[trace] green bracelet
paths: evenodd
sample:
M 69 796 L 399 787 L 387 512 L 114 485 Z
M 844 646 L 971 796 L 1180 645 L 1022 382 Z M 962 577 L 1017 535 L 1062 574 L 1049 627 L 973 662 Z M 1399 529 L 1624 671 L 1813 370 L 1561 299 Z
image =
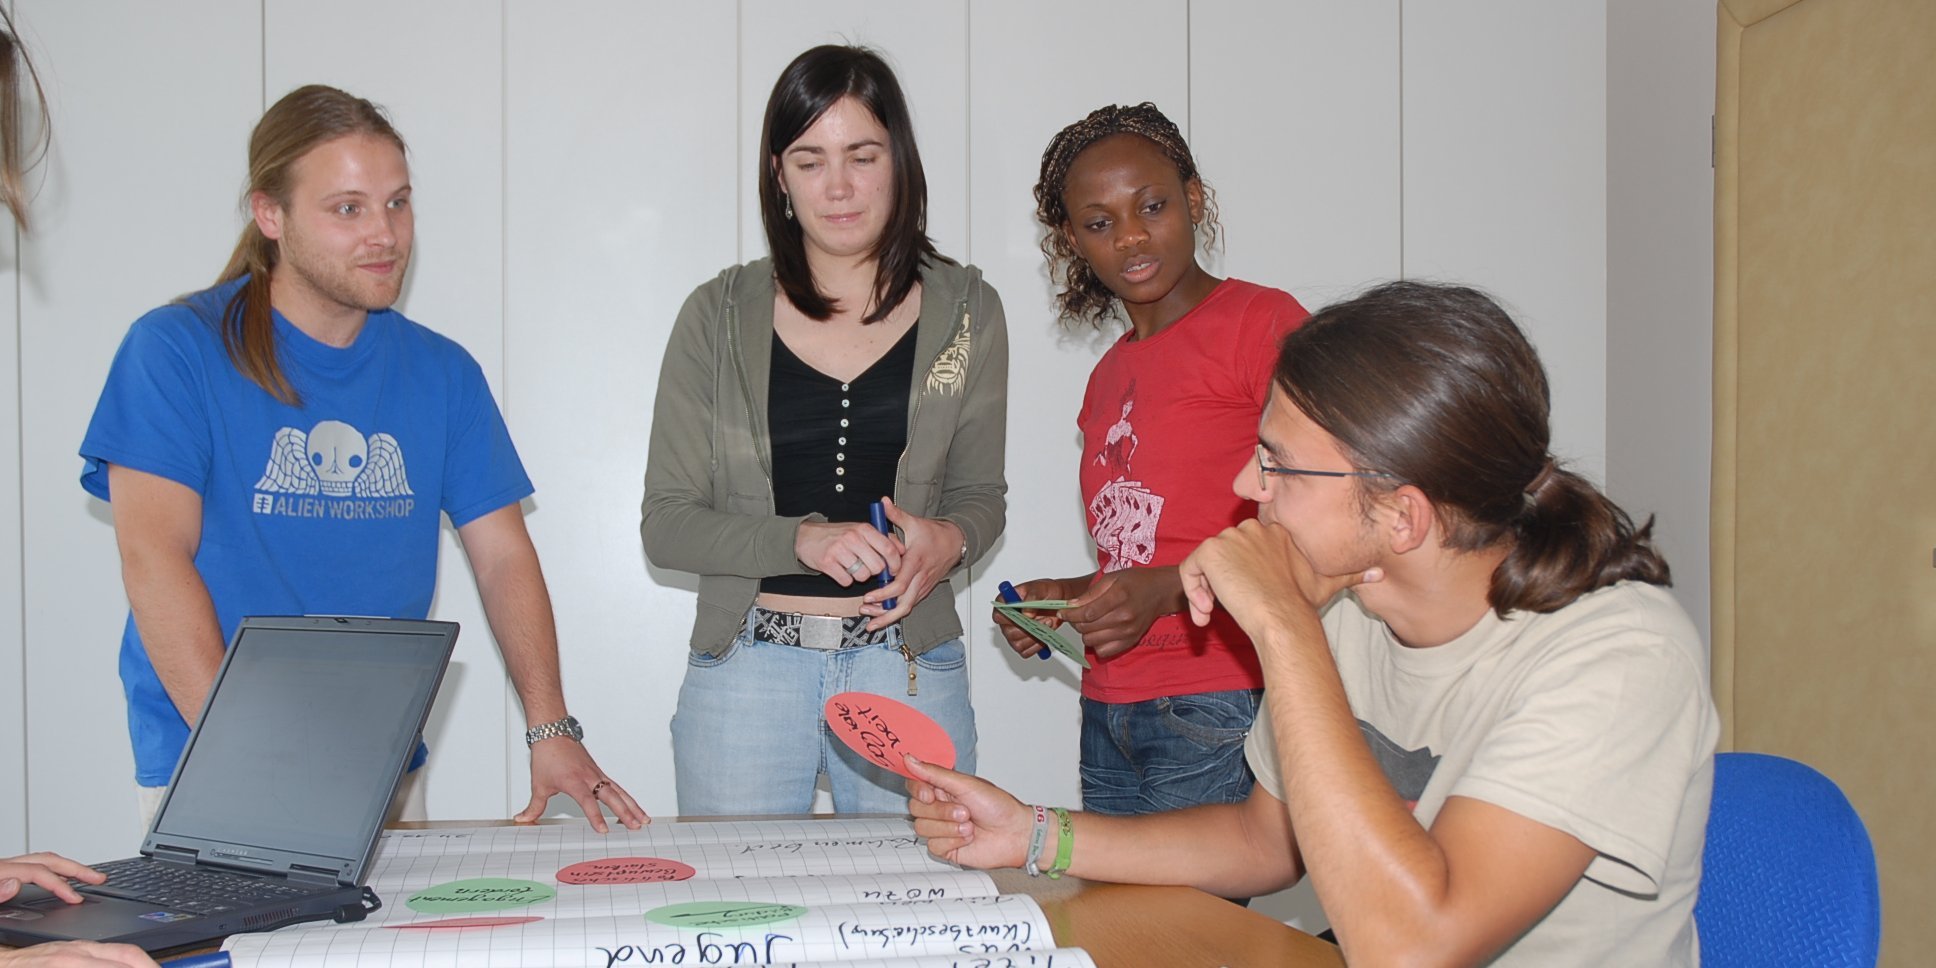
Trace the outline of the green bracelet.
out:
M 1058 879 L 1069 870 L 1072 858 L 1074 831 L 1072 818 L 1065 808 L 1055 807 L 1051 809 L 1056 814 L 1058 823 L 1058 844 L 1053 866 L 1045 873 L 1052 879 Z

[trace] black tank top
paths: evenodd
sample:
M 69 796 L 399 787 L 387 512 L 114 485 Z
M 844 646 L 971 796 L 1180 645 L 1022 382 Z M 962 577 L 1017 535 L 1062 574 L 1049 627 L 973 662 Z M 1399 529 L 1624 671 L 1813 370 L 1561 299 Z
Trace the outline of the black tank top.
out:
M 908 402 L 913 372 L 916 326 L 911 326 L 898 342 L 854 380 L 844 383 L 811 367 L 792 352 L 776 332 L 772 341 L 768 418 L 772 444 L 775 513 L 784 516 L 800 516 L 817 511 L 833 522 L 868 522 L 870 503 L 892 494 L 898 465 L 906 444 Z M 819 597 L 859 597 L 877 585 L 861 581 L 844 589 L 825 574 L 767 576 L 759 585 L 763 593 Z

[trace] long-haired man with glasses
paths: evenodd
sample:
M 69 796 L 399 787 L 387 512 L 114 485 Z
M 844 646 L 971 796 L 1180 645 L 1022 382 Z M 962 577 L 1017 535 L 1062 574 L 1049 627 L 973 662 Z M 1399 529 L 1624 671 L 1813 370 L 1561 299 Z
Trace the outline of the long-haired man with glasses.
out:
M 1530 343 L 1496 303 L 1469 288 L 1395 282 L 1319 313 L 1284 341 L 1254 458 L 1234 474 L 1234 490 L 1259 502 L 1258 516 L 1200 545 L 1180 569 L 1194 622 L 1225 611 L 1253 638 L 1266 675 L 1266 699 L 1246 748 L 1258 784 L 1247 802 L 1131 818 L 1058 814 L 1053 822 L 984 781 L 919 764 L 911 807 L 933 853 L 974 867 L 1032 865 L 1107 881 L 1188 884 L 1229 896 L 1277 891 L 1307 874 L 1352 963 L 1695 965 L 1699 957 L 1693 917 L 1718 731 L 1699 634 L 1664 588 L 1669 572 L 1643 527 L 1550 454 L 1547 378 Z

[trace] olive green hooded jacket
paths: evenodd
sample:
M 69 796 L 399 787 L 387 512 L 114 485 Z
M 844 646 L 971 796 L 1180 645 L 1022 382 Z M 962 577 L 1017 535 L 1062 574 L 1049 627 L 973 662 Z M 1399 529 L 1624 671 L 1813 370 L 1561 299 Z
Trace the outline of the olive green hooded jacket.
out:
M 693 651 L 718 656 L 731 644 L 764 576 L 811 572 L 794 556 L 795 533 L 802 520 L 825 520 L 818 515 L 786 517 L 775 515 L 767 413 L 775 284 L 769 259 L 729 268 L 691 294 L 677 317 L 661 367 L 648 453 L 641 530 L 646 553 L 655 566 L 700 574 L 698 607 L 690 645 Z M 1007 347 L 1001 300 L 976 269 L 932 259 L 924 263 L 906 446 L 898 464 L 893 499 L 910 514 L 950 521 L 960 528 L 968 544 L 961 565 L 980 559 L 1004 529 Z M 961 635 L 962 625 L 953 605 L 953 581 L 943 581 L 901 623 L 905 643 L 915 655 Z

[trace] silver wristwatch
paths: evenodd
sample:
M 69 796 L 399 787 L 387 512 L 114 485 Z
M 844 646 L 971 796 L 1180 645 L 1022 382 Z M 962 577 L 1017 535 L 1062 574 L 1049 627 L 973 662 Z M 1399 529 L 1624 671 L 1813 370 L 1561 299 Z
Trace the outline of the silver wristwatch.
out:
M 582 726 L 575 717 L 567 715 L 561 719 L 531 727 L 525 731 L 525 739 L 528 747 L 540 741 L 560 737 L 566 737 L 582 743 L 584 732 Z

